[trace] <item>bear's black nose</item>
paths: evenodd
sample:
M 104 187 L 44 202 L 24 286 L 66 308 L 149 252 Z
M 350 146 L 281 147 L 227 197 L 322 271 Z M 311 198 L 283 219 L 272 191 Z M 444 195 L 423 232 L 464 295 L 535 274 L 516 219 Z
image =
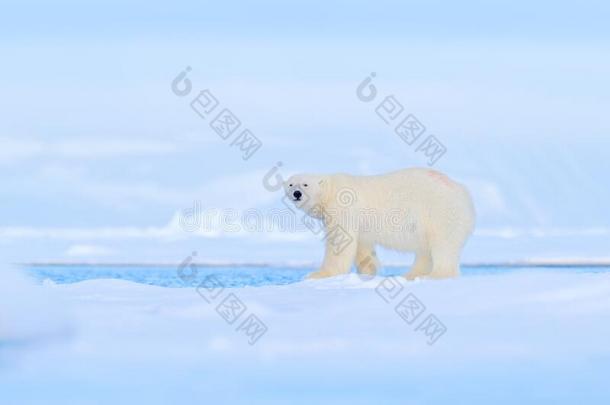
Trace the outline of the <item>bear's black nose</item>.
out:
M 300 199 L 302 195 L 301 191 L 297 190 L 295 192 L 294 190 L 293 196 L 294 196 L 296 200 L 300 200 Z

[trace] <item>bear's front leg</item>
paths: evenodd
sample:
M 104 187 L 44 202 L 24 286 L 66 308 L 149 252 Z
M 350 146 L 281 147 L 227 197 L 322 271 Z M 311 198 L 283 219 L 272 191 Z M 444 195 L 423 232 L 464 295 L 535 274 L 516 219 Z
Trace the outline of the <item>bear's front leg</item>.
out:
M 357 247 L 356 258 L 356 262 L 357 270 L 359 275 L 362 279 L 366 279 L 375 277 L 380 266 L 376 253 L 373 247 L 369 244 L 359 243 Z
M 322 265 L 318 271 L 309 274 L 306 278 L 326 278 L 349 273 L 355 259 L 357 248 L 357 239 L 355 234 L 346 232 L 342 227 L 339 226 L 327 232 L 325 254 Z

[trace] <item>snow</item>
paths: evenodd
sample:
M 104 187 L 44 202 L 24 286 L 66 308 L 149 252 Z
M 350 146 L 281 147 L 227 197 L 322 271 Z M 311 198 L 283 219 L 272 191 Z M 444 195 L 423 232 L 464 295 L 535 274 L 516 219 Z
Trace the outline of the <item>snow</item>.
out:
M 91 280 L 70 284 L 30 284 L 9 271 L 0 274 L 0 402 L 4 404 L 198 403 L 331 404 L 420 404 L 609 403 L 610 387 L 607 383 L 610 367 L 610 273 L 538 272 L 526 269 L 502 275 L 475 275 L 452 280 L 407 282 L 397 278 L 380 278 L 364 281 L 355 275 L 277 286 L 230 288 L 206 291 L 219 294 L 210 304 L 193 288 L 165 288 L 118 280 Z M 424 312 L 409 325 L 394 310 L 396 304 L 410 293 L 426 306 Z M 216 311 L 217 305 L 232 292 L 247 308 L 231 326 Z M 253 345 L 244 331 L 235 331 L 249 314 L 255 314 L 268 329 Z M 416 327 L 429 315 L 434 315 L 447 329 L 432 345 L 429 337 Z M 402 291 L 387 304 L 379 293 L 381 284 L 401 283 Z

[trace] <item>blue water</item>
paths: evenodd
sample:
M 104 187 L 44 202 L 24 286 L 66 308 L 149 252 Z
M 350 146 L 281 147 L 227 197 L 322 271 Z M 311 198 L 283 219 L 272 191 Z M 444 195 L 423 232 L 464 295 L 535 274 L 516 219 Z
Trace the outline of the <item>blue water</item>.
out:
M 26 271 L 37 281 L 41 282 L 48 279 L 58 284 L 72 283 L 95 279 L 112 279 L 127 280 L 143 284 L 174 288 L 220 284 L 226 287 L 260 286 L 269 285 L 284 285 L 302 281 L 313 268 L 299 267 L 234 266 L 197 266 L 194 274 L 191 268 L 183 268 L 180 274 L 177 267 L 161 266 L 119 266 L 89 265 L 38 265 L 26 267 Z M 493 266 L 462 266 L 461 270 L 463 276 L 482 274 L 501 274 L 518 271 L 539 272 L 546 272 L 550 271 L 587 273 L 610 272 L 610 267 L 604 266 L 551 266 L 547 267 Z M 401 267 L 387 267 L 380 270 L 380 275 L 385 276 L 401 275 L 406 272 L 407 268 Z

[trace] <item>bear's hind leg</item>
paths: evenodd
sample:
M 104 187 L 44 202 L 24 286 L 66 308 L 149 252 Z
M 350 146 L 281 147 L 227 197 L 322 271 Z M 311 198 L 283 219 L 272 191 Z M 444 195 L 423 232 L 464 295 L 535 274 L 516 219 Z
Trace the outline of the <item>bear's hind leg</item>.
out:
M 425 277 L 429 275 L 432 270 L 432 258 L 429 251 L 421 251 L 416 253 L 416 257 L 410 271 L 403 276 L 408 280 L 413 280 L 418 277 Z
M 373 277 L 376 275 L 379 268 L 379 263 L 374 247 L 366 244 L 359 243 L 357 248 L 356 257 L 356 264 L 359 275 L 369 277 Z
M 448 247 L 441 248 L 432 248 L 432 272 L 427 276 L 436 279 L 440 279 L 458 277 L 459 275 L 460 249 L 456 249 Z

